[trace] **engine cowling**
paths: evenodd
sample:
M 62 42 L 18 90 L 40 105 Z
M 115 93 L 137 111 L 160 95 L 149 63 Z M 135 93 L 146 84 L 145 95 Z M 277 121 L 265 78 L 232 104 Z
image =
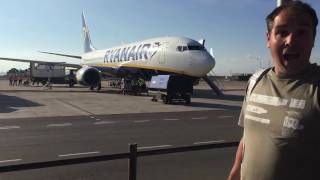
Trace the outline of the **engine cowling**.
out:
M 101 75 L 99 70 L 93 67 L 87 66 L 82 68 L 77 71 L 76 76 L 77 82 L 83 85 L 88 86 L 90 86 L 97 87 L 101 80 Z

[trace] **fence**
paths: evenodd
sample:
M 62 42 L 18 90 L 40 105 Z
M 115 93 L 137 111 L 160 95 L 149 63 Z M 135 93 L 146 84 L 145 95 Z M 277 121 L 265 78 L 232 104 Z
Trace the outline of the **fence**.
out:
M 192 151 L 205 150 L 218 148 L 235 147 L 240 143 L 238 141 L 228 142 L 209 144 L 197 145 L 189 146 L 185 146 L 170 148 L 166 148 L 154 150 L 137 151 L 137 144 L 129 144 L 129 151 L 131 152 L 126 153 L 122 153 L 106 155 L 87 157 L 70 159 L 50 161 L 42 162 L 38 162 L 22 164 L 4 166 L 0 167 L 0 173 L 27 170 L 44 168 L 69 165 L 87 163 L 105 161 L 123 159 L 129 159 L 128 180 L 136 180 L 137 174 L 137 161 L 138 157 L 158 155 L 175 153 Z

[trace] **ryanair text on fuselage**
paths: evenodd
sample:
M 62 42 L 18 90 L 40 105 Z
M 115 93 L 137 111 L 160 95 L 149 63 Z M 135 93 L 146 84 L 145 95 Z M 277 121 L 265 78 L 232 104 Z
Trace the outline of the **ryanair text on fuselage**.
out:
M 160 43 L 154 43 L 154 45 L 152 45 L 149 43 L 144 43 L 146 44 L 135 45 L 117 49 L 107 50 L 104 58 L 104 62 L 118 62 L 134 60 L 146 60 L 150 59 L 157 53 L 160 48 Z

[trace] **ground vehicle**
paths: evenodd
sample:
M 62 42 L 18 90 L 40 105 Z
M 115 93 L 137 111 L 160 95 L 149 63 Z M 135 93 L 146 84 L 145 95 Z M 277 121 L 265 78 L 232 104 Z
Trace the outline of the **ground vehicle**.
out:
M 31 61 L 30 66 L 30 79 L 33 83 L 40 83 L 43 85 L 50 83 L 48 84 L 69 84 L 70 87 L 73 87 L 76 83 L 75 74 L 73 69 L 69 69 L 69 74 L 66 74 L 66 67 L 62 65 L 59 65 L 47 63 L 32 63 Z
M 76 72 L 76 70 L 74 69 L 70 69 L 69 72 L 65 77 L 65 83 L 70 85 L 68 86 L 71 87 L 72 87 L 77 83 L 75 74 Z
M 65 68 L 64 66 L 54 65 L 42 63 L 30 63 L 30 78 L 32 82 L 39 82 L 43 84 L 46 84 L 49 78 L 51 83 L 56 83 L 60 84 L 64 83 L 65 79 Z
M 183 100 L 186 104 L 190 104 L 191 100 L 191 96 L 193 92 L 193 85 L 194 79 L 186 76 L 172 75 L 160 75 L 156 76 L 153 76 L 150 83 L 149 88 L 149 94 L 153 94 L 153 101 L 157 101 L 157 98 L 160 97 L 163 101 L 163 103 L 168 104 L 172 103 L 174 101 L 179 101 Z
M 131 79 L 122 79 L 123 89 L 123 94 L 129 94 L 138 95 L 140 94 L 148 91 L 144 79 L 140 78 L 135 78 Z

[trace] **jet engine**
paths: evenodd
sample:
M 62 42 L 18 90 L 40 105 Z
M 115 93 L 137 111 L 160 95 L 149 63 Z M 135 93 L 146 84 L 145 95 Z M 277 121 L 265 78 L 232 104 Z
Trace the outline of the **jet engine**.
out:
M 76 76 L 77 82 L 83 85 L 88 86 L 95 87 L 99 84 L 101 80 L 101 76 L 99 70 L 93 67 L 87 66 L 82 68 L 77 71 Z

